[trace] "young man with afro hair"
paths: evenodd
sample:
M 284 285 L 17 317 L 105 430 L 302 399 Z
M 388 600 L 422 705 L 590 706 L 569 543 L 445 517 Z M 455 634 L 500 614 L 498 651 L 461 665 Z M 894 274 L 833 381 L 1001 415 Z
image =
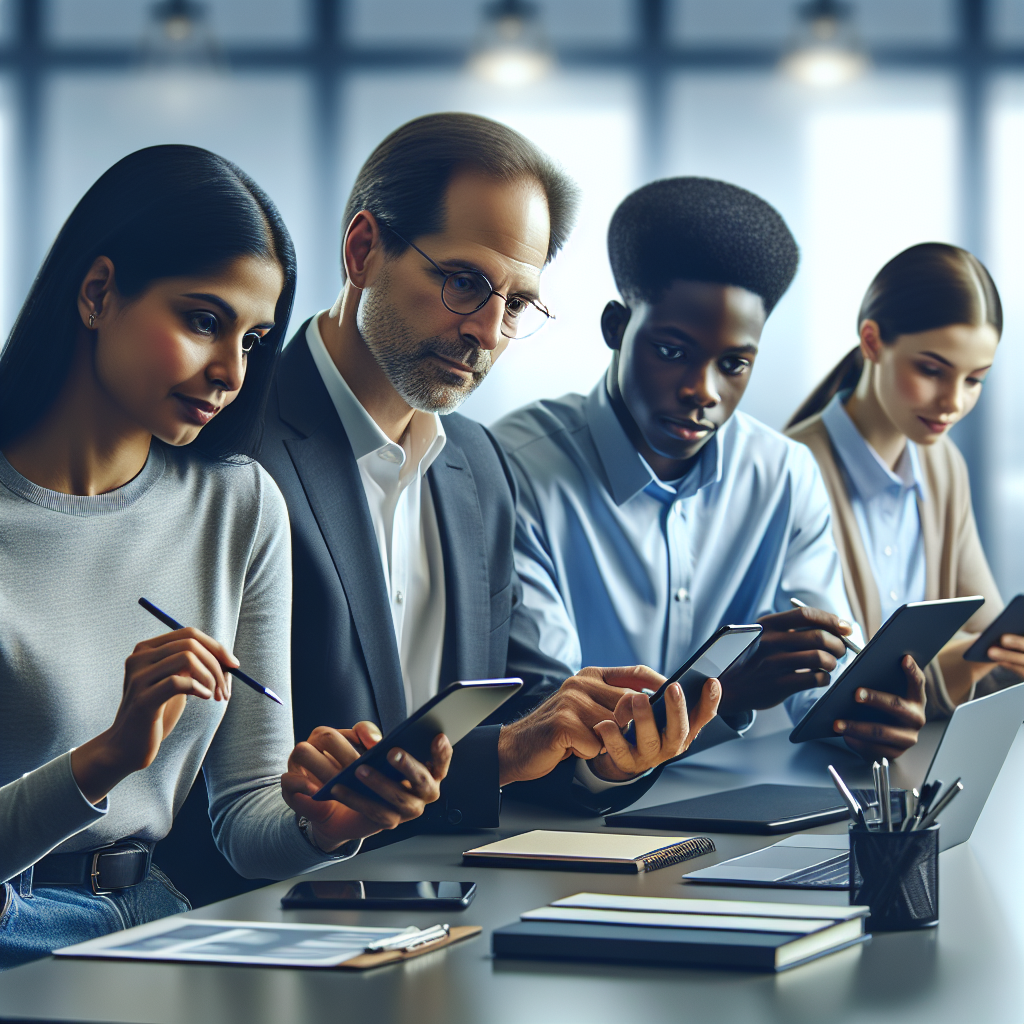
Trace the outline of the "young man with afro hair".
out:
M 846 652 L 840 637 L 854 632 L 832 529 L 829 499 L 815 462 L 803 448 L 736 408 L 750 381 L 765 320 L 793 280 L 799 260 L 798 246 L 780 214 L 759 196 L 721 181 L 686 176 L 651 183 L 626 198 L 612 217 L 607 244 L 621 300 L 608 302 L 601 317 L 602 336 L 613 355 L 607 371 L 588 396 L 573 394 L 528 405 L 504 418 L 493 430 L 507 452 L 519 485 L 516 565 L 544 652 L 571 667 L 644 663 L 663 673 L 672 672 L 723 624 L 760 621 L 763 631 L 754 654 L 723 675 L 719 715 L 691 751 L 735 736 L 750 726 L 755 711 L 785 702 L 794 722 L 801 718 Z M 885 715 L 885 722 L 836 721 L 835 731 L 865 757 L 896 756 L 915 742 L 924 718 L 923 675 L 909 666 L 907 700 L 860 689 L 857 701 Z M 810 607 L 792 607 L 791 597 Z

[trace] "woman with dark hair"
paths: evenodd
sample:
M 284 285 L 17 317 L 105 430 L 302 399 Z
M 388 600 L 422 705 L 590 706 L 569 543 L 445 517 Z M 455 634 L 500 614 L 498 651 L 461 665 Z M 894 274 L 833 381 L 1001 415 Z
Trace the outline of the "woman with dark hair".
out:
M 417 816 L 436 795 L 451 753 L 446 738 L 437 737 L 432 768 L 401 757 L 402 786 L 374 772 L 364 779 L 382 799 L 314 802 L 310 794 L 381 735 L 365 722 L 343 732 L 323 727 L 295 748 L 290 713 L 290 546 L 285 503 L 271 479 L 253 460 L 273 367 L 289 319 L 295 286 L 295 256 L 288 233 L 270 199 L 235 165 L 200 148 L 162 145 L 127 156 L 99 178 L 67 219 L 37 277 L 0 359 L 0 685 L 0 969 L 56 948 L 188 908 L 186 901 L 149 859 L 203 766 L 216 843 L 237 871 L 249 877 L 287 877 L 356 852 L 362 837 Z M 136 603 L 144 595 L 190 626 L 153 637 L 153 620 Z M 228 671 L 239 664 L 280 694 L 283 705 L 244 686 L 232 687 Z
M 948 717 L 959 703 L 1018 681 L 1024 676 L 1024 637 L 1007 634 L 988 653 L 991 663 L 968 662 L 961 656 L 1004 606 L 976 533 L 966 462 L 947 435 L 951 427 L 973 409 L 994 358 L 1002 329 L 1002 311 L 997 288 L 985 267 L 971 253 L 944 243 L 921 243 L 902 252 L 883 267 L 869 287 L 858 316 L 860 344 L 841 361 L 791 419 L 786 433 L 810 447 L 822 471 L 833 507 L 833 525 L 851 607 L 866 637 L 871 637 L 894 610 L 906 602 L 980 594 L 987 601 L 926 670 L 929 717 Z

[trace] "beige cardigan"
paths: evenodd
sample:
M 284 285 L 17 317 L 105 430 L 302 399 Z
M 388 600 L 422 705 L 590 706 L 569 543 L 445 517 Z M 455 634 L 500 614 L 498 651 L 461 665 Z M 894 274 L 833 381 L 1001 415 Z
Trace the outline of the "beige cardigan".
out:
M 964 632 L 978 633 L 990 624 L 1004 607 L 980 542 L 972 507 L 967 466 L 956 445 L 945 436 L 934 445 L 917 447 L 927 496 L 919 505 L 926 565 L 926 600 L 979 594 L 985 597 L 985 603 L 964 626 Z M 845 484 L 827 429 L 818 414 L 787 430 L 787 435 L 810 448 L 821 470 L 830 497 L 833 513 L 833 531 L 840 556 L 846 589 L 853 613 L 867 638 L 872 637 L 882 624 L 879 594 Z M 937 660 L 926 667 L 929 718 L 951 716 L 953 709 Z M 1015 675 L 997 667 L 978 683 L 970 696 L 980 696 L 1020 681 Z

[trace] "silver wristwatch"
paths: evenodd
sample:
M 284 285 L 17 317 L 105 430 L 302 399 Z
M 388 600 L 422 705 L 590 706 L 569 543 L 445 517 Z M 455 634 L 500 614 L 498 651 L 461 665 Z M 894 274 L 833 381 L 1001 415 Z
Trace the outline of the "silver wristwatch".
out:
M 312 822 L 305 816 L 296 814 L 296 822 L 300 831 L 309 843 L 318 853 L 323 854 L 327 853 L 317 845 L 311 828 Z

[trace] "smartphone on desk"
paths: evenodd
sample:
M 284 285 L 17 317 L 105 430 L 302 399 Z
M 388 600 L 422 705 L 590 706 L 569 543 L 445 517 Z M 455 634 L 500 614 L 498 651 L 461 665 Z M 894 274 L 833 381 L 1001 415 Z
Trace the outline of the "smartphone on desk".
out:
M 476 882 L 432 881 L 406 882 L 401 881 L 326 880 L 300 882 L 291 888 L 280 902 L 284 909 L 366 909 L 417 910 L 438 909 L 459 910 L 467 908 L 476 893 Z
M 711 677 L 718 678 L 744 654 L 758 638 L 763 629 L 760 624 L 724 625 L 694 653 L 651 697 L 651 705 L 660 732 L 666 727 L 667 715 L 663 698 L 665 690 L 672 682 L 680 682 L 687 708 L 691 708 L 699 702 L 704 683 Z M 631 744 L 636 744 L 635 724 L 631 722 L 622 733 Z

